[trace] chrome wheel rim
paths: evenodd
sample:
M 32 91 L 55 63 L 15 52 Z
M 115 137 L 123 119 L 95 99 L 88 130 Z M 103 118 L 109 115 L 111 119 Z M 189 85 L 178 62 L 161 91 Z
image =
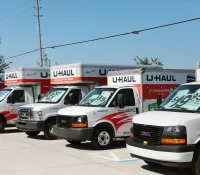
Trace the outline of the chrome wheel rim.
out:
M 109 141 L 110 143 L 110 136 L 108 132 L 104 131 L 100 133 L 99 132 L 98 138 L 98 142 L 101 146 L 105 146 L 108 145 Z

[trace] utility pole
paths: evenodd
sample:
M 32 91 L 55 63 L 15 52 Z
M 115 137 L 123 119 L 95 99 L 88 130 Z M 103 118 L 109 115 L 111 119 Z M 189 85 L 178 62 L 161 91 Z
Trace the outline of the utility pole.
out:
M 36 0 L 36 14 L 38 26 L 38 30 L 39 44 L 40 58 L 40 64 L 42 68 L 43 66 L 43 62 L 42 53 L 42 49 L 41 36 L 40 21 L 40 13 L 39 0 Z

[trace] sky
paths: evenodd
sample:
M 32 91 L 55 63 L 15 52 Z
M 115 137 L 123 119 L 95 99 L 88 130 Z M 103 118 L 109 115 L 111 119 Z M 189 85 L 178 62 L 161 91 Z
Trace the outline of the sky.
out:
M 39 0 L 41 11 L 40 9 L 41 19 L 41 32 L 42 46 L 44 47 L 91 39 L 128 32 L 194 18 L 200 17 L 200 0 L 120 0 Z M 150 58 L 157 58 L 163 62 L 164 68 L 189 69 L 195 69 L 198 61 L 200 63 L 200 20 L 190 22 L 160 29 L 143 32 L 137 35 L 127 35 L 110 39 L 76 45 L 44 50 L 53 65 L 57 62 L 59 64 L 69 64 L 78 62 L 87 63 L 103 63 L 125 65 L 135 64 L 134 59 L 137 55 L 141 58 L 147 57 Z M 0 0 L 0 35 L 1 39 L 0 52 L 6 58 L 39 48 L 37 21 L 35 16 L 35 0 Z M 37 61 L 40 61 L 39 51 L 33 53 L 7 60 L 12 62 L 11 67 L 25 66 L 26 67 L 37 67 Z

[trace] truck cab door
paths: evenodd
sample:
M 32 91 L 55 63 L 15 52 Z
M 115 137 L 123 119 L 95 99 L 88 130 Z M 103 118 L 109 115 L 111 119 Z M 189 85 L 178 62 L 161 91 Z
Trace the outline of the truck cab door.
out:
M 18 110 L 19 107 L 26 104 L 26 97 L 25 90 L 21 89 L 20 90 L 18 89 L 19 90 L 15 90 L 8 96 L 7 101 L 7 103 L 9 107 L 8 108 L 10 114 L 9 114 L 7 119 L 9 124 L 14 124 L 14 122 L 17 118 Z
M 37 100 L 35 95 L 34 92 L 35 92 L 33 88 L 35 87 L 26 87 L 25 92 L 25 98 L 26 104 L 35 103 L 36 99 Z
M 117 115 L 118 119 L 116 125 L 116 126 L 120 128 L 116 128 L 116 134 L 119 136 L 129 136 L 132 118 L 134 116 L 138 113 L 138 109 L 136 106 L 136 102 L 135 98 L 134 89 L 132 88 L 123 88 L 125 89 L 120 89 L 116 94 L 111 103 L 109 107 L 112 107 L 114 113 L 119 114 Z
M 73 105 L 79 103 L 79 102 L 82 98 L 82 93 L 81 89 L 71 89 L 68 93 L 64 99 L 64 105 L 63 103 L 64 107 L 71 105 Z M 71 98 L 72 101 L 70 101 Z M 73 97 L 70 97 L 71 96 Z

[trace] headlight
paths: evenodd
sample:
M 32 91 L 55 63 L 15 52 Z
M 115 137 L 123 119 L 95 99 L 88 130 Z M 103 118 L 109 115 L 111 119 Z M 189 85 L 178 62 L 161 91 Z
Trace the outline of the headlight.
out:
M 73 117 L 72 123 L 72 127 L 79 128 L 87 127 L 88 125 L 88 123 L 87 116 L 85 115 L 81 116 L 79 116 Z
M 41 119 L 42 117 L 42 111 L 35 111 L 33 117 L 34 120 Z
M 187 144 L 187 134 L 186 127 L 184 126 L 167 126 L 166 128 L 165 126 L 163 131 L 161 143 L 164 145 L 183 145 Z
M 83 123 L 87 122 L 87 116 L 85 115 L 81 116 L 79 116 L 73 117 L 73 123 Z
M 130 135 L 130 137 L 134 138 L 134 134 L 133 130 L 134 124 L 135 123 L 131 122 Z
M 163 133 L 175 133 L 186 134 L 186 127 L 184 126 L 166 126 L 168 127 L 164 127 Z

